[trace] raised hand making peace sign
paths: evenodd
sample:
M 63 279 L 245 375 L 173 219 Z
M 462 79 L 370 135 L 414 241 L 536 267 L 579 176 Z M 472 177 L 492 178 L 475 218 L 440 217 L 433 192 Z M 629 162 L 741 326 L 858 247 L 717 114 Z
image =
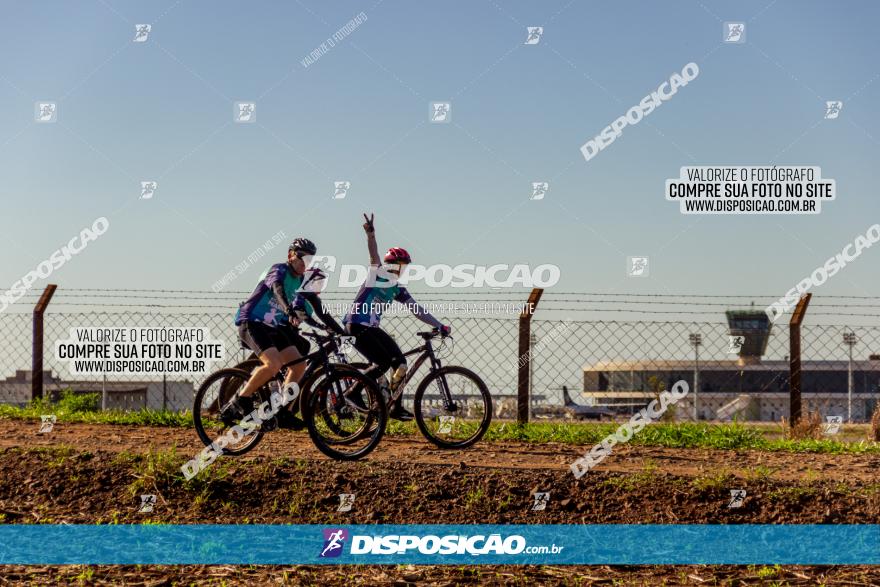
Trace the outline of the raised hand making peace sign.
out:
M 372 214 L 368 217 L 365 213 L 363 215 L 366 221 L 363 225 L 363 227 L 368 234 L 374 232 L 374 228 L 373 224 L 374 218 L 374 214 L 370 213 Z

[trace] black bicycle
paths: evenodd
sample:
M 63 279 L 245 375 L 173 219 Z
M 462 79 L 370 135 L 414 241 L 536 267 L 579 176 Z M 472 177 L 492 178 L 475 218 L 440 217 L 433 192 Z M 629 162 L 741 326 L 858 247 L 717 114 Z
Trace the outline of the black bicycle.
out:
M 427 332 L 418 332 L 417 335 L 423 339 L 423 344 L 404 353 L 405 357 L 418 355 L 399 384 L 386 399 L 386 404 L 390 405 L 400 397 L 421 366 L 428 360 L 429 370 L 418 386 L 413 399 L 413 411 L 418 428 L 427 439 L 440 448 L 459 449 L 468 447 L 479 441 L 487 431 L 491 422 L 493 404 L 488 388 L 478 375 L 463 366 L 443 366 L 438 353 L 452 346 L 452 337 L 444 336 L 436 352 L 432 341 L 441 335 L 438 329 Z M 351 367 L 365 370 L 370 365 L 363 363 L 350 363 Z
M 315 352 L 289 363 L 254 395 L 254 406 L 271 401 L 272 393 L 281 390 L 284 384 L 284 370 L 305 361 L 308 365 L 300 382 L 300 395 L 290 403 L 290 416 L 299 412 L 315 446 L 326 455 L 337 460 L 357 460 L 367 455 L 379 444 L 387 425 L 387 409 L 384 405 L 376 382 L 352 366 L 347 365 L 336 336 L 319 334 L 315 332 L 302 332 L 303 336 L 316 340 L 318 348 Z M 226 435 L 230 442 L 223 450 L 223 454 L 235 456 L 244 454 L 254 448 L 266 433 L 278 428 L 278 414 L 241 434 L 242 426 L 236 436 L 228 434 L 234 427 L 223 424 L 219 417 L 220 409 L 247 383 L 252 371 L 260 362 L 251 360 L 232 368 L 222 369 L 210 375 L 195 394 L 193 416 L 196 430 L 204 445 L 208 445 L 221 435 Z

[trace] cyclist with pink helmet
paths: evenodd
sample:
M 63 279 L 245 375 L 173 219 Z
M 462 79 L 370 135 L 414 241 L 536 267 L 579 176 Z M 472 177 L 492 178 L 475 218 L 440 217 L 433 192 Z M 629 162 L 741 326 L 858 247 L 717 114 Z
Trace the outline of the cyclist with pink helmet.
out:
M 388 386 L 391 391 L 397 388 L 407 371 L 406 359 L 394 339 L 379 327 L 382 311 L 395 301 L 405 304 L 417 318 L 440 331 L 446 337 L 451 331 L 450 327 L 441 323 L 413 298 L 406 288 L 400 285 L 397 280 L 411 261 L 411 257 L 405 249 L 398 247 L 391 247 L 382 259 L 379 255 L 373 223 L 374 215 L 368 216 L 364 214 L 365 222 L 363 226 L 366 233 L 371 266 L 367 281 L 361 286 L 349 311 L 343 319 L 343 323 L 350 334 L 356 337 L 354 346 L 374 365 L 366 373 L 380 380 L 380 385 Z M 390 407 L 389 416 L 402 421 L 411 420 L 414 416 L 402 406 L 402 396 Z M 390 386 L 383 375 L 389 368 L 393 369 Z

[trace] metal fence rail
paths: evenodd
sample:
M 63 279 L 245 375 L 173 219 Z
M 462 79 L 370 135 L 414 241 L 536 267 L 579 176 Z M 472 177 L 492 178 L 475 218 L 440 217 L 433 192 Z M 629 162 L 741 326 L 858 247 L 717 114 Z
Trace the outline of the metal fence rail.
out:
M 470 367 L 483 377 L 493 395 L 499 416 L 515 417 L 519 377 L 525 364 L 533 416 L 573 417 L 576 413 L 564 405 L 563 387 L 578 403 L 622 415 L 633 413 L 677 381 L 686 380 L 692 392 L 676 406 L 677 419 L 777 421 L 789 415 L 791 384 L 789 326 L 782 321 L 769 327 L 764 334 L 737 331 L 730 321 L 672 321 L 547 318 L 537 309 L 525 347 L 520 347 L 520 324 L 516 315 L 497 317 L 455 316 L 446 318 L 453 326 L 454 342 L 444 350 L 444 362 Z M 101 394 L 103 408 L 190 410 L 194 391 L 205 376 L 111 374 L 104 377 L 77 377 L 70 374 L 66 364 L 55 358 L 55 342 L 68 338 L 73 327 L 183 327 L 210 328 L 211 337 L 223 342 L 227 358 L 213 363 L 211 370 L 234 365 L 245 357 L 232 321 L 234 304 L 228 310 L 170 307 L 133 303 L 95 311 L 84 302 L 74 305 L 90 311 L 67 311 L 63 304 L 49 305 L 44 317 L 44 393 L 55 398 L 63 389 Z M 866 422 L 880 402 L 880 326 L 805 325 L 801 326 L 801 374 L 803 410 L 841 418 L 842 422 Z M 0 313 L 0 403 L 24 404 L 32 398 L 30 366 L 33 358 L 33 316 L 23 313 Z M 387 315 L 382 324 L 405 351 L 419 343 L 415 333 L 426 326 L 409 315 Z M 525 358 L 519 348 L 528 348 Z

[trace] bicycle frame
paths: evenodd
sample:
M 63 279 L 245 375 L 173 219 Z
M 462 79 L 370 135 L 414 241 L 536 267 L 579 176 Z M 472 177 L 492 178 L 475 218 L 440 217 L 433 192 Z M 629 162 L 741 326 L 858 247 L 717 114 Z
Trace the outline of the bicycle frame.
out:
M 305 356 L 284 364 L 274 376 L 269 381 L 276 381 L 282 387 L 285 377 L 282 372 L 287 368 L 297 365 L 307 361 L 307 367 L 298 383 L 302 391 L 320 370 L 330 370 L 331 366 L 330 358 L 331 354 L 341 356 L 336 345 L 333 342 L 332 337 L 322 337 L 319 335 L 304 331 L 303 336 L 315 339 L 318 344 L 317 350 Z M 336 390 L 338 394 L 341 391 Z
M 430 360 L 430 368 L 431 372 L 439 370 L 442 366 L 441 360 L 435 354 L 431 340 L 432 337 L 419 333 L 425 340 L 424 344 L 403 354 L 404 358 L 421 353 L 409 369 L 395 391 L 391 395 L 390 402 L 397 401 L 402 395 L 406 386 L 410 381 L 421 366 L 426 360 Z M 441 383 L 441 394 L 447 406 L 453 406 L 452 398 L 445 379 L 441 377 L 439 380 Z

